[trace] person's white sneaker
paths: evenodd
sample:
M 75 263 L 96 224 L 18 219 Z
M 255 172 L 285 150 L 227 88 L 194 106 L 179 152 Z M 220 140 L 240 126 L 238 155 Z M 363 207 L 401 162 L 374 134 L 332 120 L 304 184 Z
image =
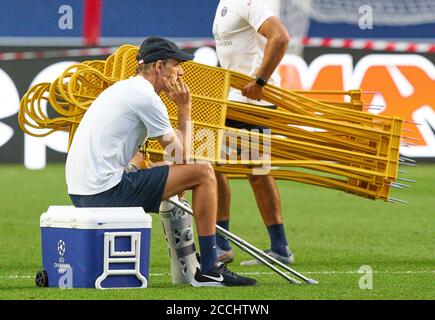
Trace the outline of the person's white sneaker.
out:
M 271 250 L 264 250 L 265 253 L 274 258 L 280 262 L 284 264 L 285 264 L 289 265 L 294 263 L 294 257 L 293 253 L 290 252 L 289 256 L 284 256 L 277 253 Z M 248 266 L 259 265 L 263 264 L 260 261 L 255 259 L 256 260 L 251 260 L 243 261 L 242 260 L 241 265 Z
M 234 254 L 232 249 L 231 249 L 227 251 L 222 249 L 218 246 L 216 248 L 217 258 L 218 256 L 218 261 L 223 263 L 226 264 L 231 263 L 234 259 Z

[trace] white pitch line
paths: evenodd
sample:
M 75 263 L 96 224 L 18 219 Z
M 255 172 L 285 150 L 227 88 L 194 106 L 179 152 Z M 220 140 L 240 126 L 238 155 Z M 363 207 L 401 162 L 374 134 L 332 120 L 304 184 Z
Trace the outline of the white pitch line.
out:
M 426 270 L 416 271 L 378 271 L 374 270 L 373 273 L 384 274 L 426 274 L 435 273 L 435 270 L 430 271 Z M 352 271 L 311 271 L 313 272 L 308 271 L 306 272 L 301 272 L 299 273 L 308 274 L 360 274 L 364 272 Z M 265 275 L 274 274 L 273 272 L 241 272 L 240 275 Z M 286 272 L 284 273 L 291 274 L 290 272 Z
M 430 270 L 412 271 L 378 271 L 374 270 L 373 273 L 384 274 L 428 274 L 435 273 L 435 270 L 429 271 Z M 353 271 L 308 271 L 306 272 L 302 272 L 300 273 L 307 274 L 359 274 L 363 272 Z M 237 274 L 242 275 L 270 275 L 275 273 L 273 272 L 237 272 Z M 172 274 L 168 273 L 150 273 L 150 276 L 169 276 Z M 285 272 L 283 273 L 292 274 L 289 272 Z
M 376 271 L 376 270 L 372 272 L 374 273 L 385 274 L 426 274 L 435 273 L 435 270 L 429 271 L 430 270 L 412 271 Z M 308 274 L 358 274 L 363 272 L 353 271 L 306 271 L 308 272 L 303 272 L 301 273 Z M 237 274 L 242 275 L 267 275 L 274 274 L 274 272 L 237 272 Z M 150 273 L 150 276 L 169 276 L 172 274 L 168 273 Z M 290 272 L 286 272 L 284 273 L 291 274 Z
M 412 270 L 404 271 L 378 271 L 374 270 L 373 273 L 378 274 L 431 274 L 435 273 L 435 270 L 428 270 L 410 271 Z M 359 274 L 362 272 L 354 271 L 308 271 L 306 272 L 301 272 L 304 274 L 326 274 L 324 275 L 333 274 Z M 35 277 L 31 275 L 0 275 L 0 279 L 18 279 L 22 278 L 26 279 Z M 272 272 L 239 272 L 236 274 L 243 275 L 272 275 L 276 273 Z M 150 273 L 149 276 L 155 277 L 170 276 L 170 273 Z M 292 274 L 289 272 L 285 272 L 283 273 Z

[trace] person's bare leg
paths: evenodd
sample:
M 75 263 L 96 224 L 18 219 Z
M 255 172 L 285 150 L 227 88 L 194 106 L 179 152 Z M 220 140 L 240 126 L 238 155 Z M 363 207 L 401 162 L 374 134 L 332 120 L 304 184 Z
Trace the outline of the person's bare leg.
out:
M 217 189 L 218 200 L 217 215 L 217 220 L 216 224 L 225 229 L 229 230 L 230 209 L 231 195 L 231 191 L 227 176 L 221 173 L 216 173 Z M 218 234 L 216 237 L 218 260 L 226 264 L 232 262 L 234 258 L 234 255 L 231 249 L 231 246 L 228 240 Z
M 167 199 L 172 196 L 176 195 L 185 190 L 193 190 L 193 200 L 192 205 L 198 233 L 199 236 L 215 235 L 215 229 L 217 209 L 217 192 L 216 181 L 213 168 L 208 164 L 190 164 L 188 165 L 173 165 L 169 166 L 169 171 L 167 180 L 162 199 Z
M 232 285 L 254 285 L 256 281 L 249 278 L 238 276 L 217 264 L 215 225 L 216 225 L 217 199 L 217 190 L 215 174 L 213 168 L 210 164 L 194 164 L 190 165 L 175 165 L 169 166 L 169 172 L 162 199 L 167 199 L 185 190 L 189 189 L 193 190 L 193 210 L 197 228 L 198 234 L 199 245 L 201 253 L 201 272 L 206 275 L 212 273 L 213 277 L 217 277 L 218 273 L 221 275 L 220 280 L 214 280 L 223 282 L 226 281 Z M 210 282 L 211 277 L 208 276 L 205 282 L 203 276 L 201 281 L 205 283 Z M 195 282 L 197 281 L 196 274 L 195 275 Z M 194 285 L 201 285 L 201 283 L 197 283 Z
M 217 185 L 217 195 L 218 199 L 217 204 L 217 220 L 220 221 L 225 220 L 229 220 L 230 216 L 231 191 L 227 176 L 221 173 L 215 173 L 216 177 Z
M 216 181 L 213 168 L 210 164 L 194 164 L 190 165 L 175 165 L 169 166 L 169 172 L 162 199 L 166 199 L 185 190 L 191 189 L 193 192 L 193 199 L 192 203 L 194 216 L 196 224 L 201 255 L 201 272 L 208 273 L 214 268 L 217 261 L 218 261 L 216 249 L 216 223 L 217 201 L 217 192 Z
M 248 178 L 254 193 L 256 199 L 257 205 L 260 211 L 263 220 L 266 226 L 278 224 L 283 224 L 282 214 L 279 191 L 276 184 L 274 178 L 268 175 L 249 175 Z
M 265 175 L 250 175 L 248 178 L 254 192 L 258 207 L 264 222 L 267 228 L 270 240 L 270 247 L 272 251 L 280 255 L 282 258 L 281 262 L 286 263 L 293 263 L 293 258 L 292 253 L 288 247 L 288 243 L 286 237 L 283 222 L 279 190 L 273 177 Z

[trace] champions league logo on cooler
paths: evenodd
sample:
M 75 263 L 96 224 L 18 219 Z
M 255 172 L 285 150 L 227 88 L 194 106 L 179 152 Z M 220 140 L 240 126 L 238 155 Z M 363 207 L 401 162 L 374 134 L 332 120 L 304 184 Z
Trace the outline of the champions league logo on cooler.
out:
M 64 241 L 60 239 L 57 245 L 57 250 L 60 257 L 59 258 L 59 263 L 62 264 L 65 262 L 65 258 L 64 257 L 66 249 L 66 245 Z
M 70 264 L 66 263 L 65 264 L 65 260 L 64 256 L 66 251 L 66 245 L 64 241 L 63 240 L 59 240 L 57 244 L 57 250 L 60 257 L 59 258 L 59 263 L 54 262 L 54 268 L 58 268 L 57 272 L 61 275 L 58 280 L 58 284 L 59 288 L 63 289 L 68 288 L 72 288 L 73 286 L 73 272 Z
M 60 256 L 64 256 L 66 248 L 65 242 L 62 240 L 60 240 L 57 245 L 58 252 Z

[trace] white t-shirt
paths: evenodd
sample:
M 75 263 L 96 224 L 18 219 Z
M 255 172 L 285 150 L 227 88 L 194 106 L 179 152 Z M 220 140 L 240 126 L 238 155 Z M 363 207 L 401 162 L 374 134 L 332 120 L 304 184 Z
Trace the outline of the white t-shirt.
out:
M 217 8 L 213 25 L 213 34 L 216 44 L 217 55 L 221 65 L 223 68 L 239 72 L 254 77 L 263 60 L 265 46 L 267 39 L 258 32 L 262 24 L 269 18 L 274 15 L 264 0 L 220 0 Z M 231 89 L 229 95 L 229 100 L 260 105 L 271 105 L 269 102 L 252 100 L 243 96 L 239 90 Z M 280 78 L 276 69 L 268 81 L 269 84 L 280 86 Z
M 66 180 L 69 194 L 84 195 L 93 195 L 107 190 L 118 184 L 121 180 L 124 169 L 138 150 L 138 146 L 144 143 L 148 137 L 158 137 L 169 133 L 173 130 L 168 117 L 167 109 L 149 81 L 140 76 L 136 76 L 126 80 L 119 81 L 101 93 L 90 106 L 80 123 L 77 129 L 67 157 L 66 166 Z

